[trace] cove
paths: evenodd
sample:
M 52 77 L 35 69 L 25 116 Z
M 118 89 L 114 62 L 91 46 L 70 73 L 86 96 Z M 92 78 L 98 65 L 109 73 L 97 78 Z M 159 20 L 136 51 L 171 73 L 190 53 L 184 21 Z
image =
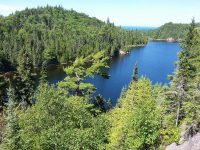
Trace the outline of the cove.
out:
M 176 62 L 178 58 L 177 55 L 181 48 L 180 47 L 179 43 L 173 42 L 175 43 L 169 42 L 157 42 L 151 41 L 144 47 L 133 48 L 129 54 L 112 58 L 109 65 L 111 67 L 107 71 L 110 76 L 110 79 L 104 79 L 100 76 L 96 76 L 92 79 L 86 79 L 86 82 L 90 82 L 90 83 L 94 84 L 97 89 L 95 95 L 101 94 L 104 98 L 112 100 L 113 105 L 115 105 L 121 93 L 122 88 L 126 86 L 130 83 L 132 79 L 133 69 L 136 62 L 137 62 L 139 70 L 139 76 L 145 76 L 151 80 L 153 84 L 158 83 L 165 84 L 169 84 L 168 75 L 173 74 L 175 67 L 174 63 Z M 49 72 L 49 80 L 50 84 L 55 84 L 59 81 L 62 81 L 66 75 L 61 69 L 57 69 Z

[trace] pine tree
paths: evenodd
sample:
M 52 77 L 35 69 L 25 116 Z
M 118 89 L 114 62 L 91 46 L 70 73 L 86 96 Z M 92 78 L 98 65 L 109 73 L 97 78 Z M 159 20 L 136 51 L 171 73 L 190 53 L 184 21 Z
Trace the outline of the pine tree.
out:
M 193 18 L 191 23 L 190 24 L 188 31 L 188 33 L 184 43 L 184 49 L 189 50 L 190 50 L 193 43 L 192 43 L 194 39 L 194 30 L 196 26 L 195 19 Z
M 7 117 L 6 119 L 7 121 L 5 135 L 4 141 L 3 144 L 4 148 L 8 150 L 16 150 L 20 149 L 20 141 L 19 130 L 20 130 L 18 122 L 18 116 L 16 115 L 15 108 L 15 97 L 14 90 L 10 87 L 8 90 L 8 100 Z
M 188 129 L 185 131 L 184 135 L 184 139 L 186 139 L 186 140 L 193 136 L 198 132 L 200 131 L 200 105 L 199 101 L 200 97 L 200 82 L 199 77 L 200 73 L 199 69 L 200 55 L 199 51 L 200 49 L 200 43 L 199 38 L 200 40 L 200 35 L 199 28 L 195 28 L 196 26 L 194 19 L 193 20 L 189 28 L 190 32 L 188 34 L 186 46 L 189 54 L 189 59 L 188 61 L 192 64 L 191 68 L 191 72 L 188 81 L 188 88 L 187 92 L 189 96 L 189 98 L 184 101 L 183 105 L 183 109 L 185 114 L 184 119 L 182 122 L 186 125 L 187 125 Z
M 47 83 L 47 77 L 48 79 L 47 70 L 47 63 L 45 60 L 42 65 L 41 71 L 40 75 L 41 74 L 40 80 L 40 84 Z
M 101 113 L 106 111 L 107 107 L 106 109 L 106 101 L 101 95 L 97 95 L 94 99 L 94 103 L 93 101 L 94 107 L 94 115 L 97 115 Z
M 122 103 L 122 101 L 125 97 L 126 96 L 127 88 L 128 87 L 124 86 L 121 91 L 121 92 L 120 96 L 116 105 L 117 107 L 121 107 Z
M 0 112 L 3 110 L 5 99 L 6 92 L 5 91 L 7 85 L 4 77 L 0 75 Z
M 179 60 L 177 64 L 177 69 L 172 84 L 172 96 L 174 100 L 174 106 L 176 106 L 176 125 L 177 127 L 181 119 L 185 118 L 184 117 L 184 111 L 182 108 L 184 102 L 188 100 L 188 83 L 191 78 L 192 78 L 194 70 L 193 69 L 191 62 L 189 61 L 190 57 L 190 52 L 192 45 L 192 40 L 194 37 L 195 22 L 194 19 L 193 19 L 189 29 L 188 35 L 185 42 L 184 41 L 183 49 L 179 54 Z
M 25 106 L 31 106 L 32 104 L 32 100 L 34 92 L 35 86 L 35 82 L 33 76 L 31 72 L 33 68 L 33 67 L 30 61 L 28 53 L 23 49 L 19 52 L 18 60 L 18 64 L 17 71 L 14 77 L 14 82 L 13 80 L 14 87 L 16 94 L 16 99 L 17 101 Z
M 105 54 L 102 50 L 94 55 L 89 55 L 89 56 L 85 58 L 81 57 L 82 58 L 77 58 L 74 63 L 70 66 L 64 69 L 65 73 L 66 71 L 67 76 L 64 80 L 64 81 L 58 83 L 58 85 L 60 88 L 64 88 L 68 90 L 69 91 L 71 95 L 81 96 L 85 96 L 87 95 L 91 96 L 92 93 L 96 90 L 94 86 L 90 83 L 83 82 L 86 77 L 94 77 L 95 73 L 104 77 L 108 77 L 108 75 L 106 73 L 102 72 L 102 68 L 108 68 L 107 63 L 108 58 L 104 56 L 106 55 Z
M 136 82 L 138 81 L 138 66 L 136 62 L 135 64 L 133 74 L 133 81 Z

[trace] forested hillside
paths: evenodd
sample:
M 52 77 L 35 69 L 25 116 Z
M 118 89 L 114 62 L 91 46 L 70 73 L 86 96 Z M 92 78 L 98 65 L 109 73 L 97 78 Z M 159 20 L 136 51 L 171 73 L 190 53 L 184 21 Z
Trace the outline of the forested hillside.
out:
M 66 63 L 73 60 L 77 57 L 84 56 L 103 50 L 107 56 L 111 56 L 118 53 L 119 50 L 126 46 L 146 43 L 147 39 L 137 32 L 133 31 L 127 31 L 115 26 L 109 20 L 105 23 L 95 18 L 92 18 L 82 13 L 78 13 L 73 10 L 66 10 L 61 7 L 52 7 L 49 6 L 45 7 L 39 7 L 35 9 L 28 9 L 12 14 L 7 17 L 0 17 L 0 72 L 3 70 L 7 71 L 8 65 L 9 64 L 15 67 L 18 63 L 17 59 L 19 55 L 20 51 L 26 52 L 32 64 L 36 67 L 41 66 L 42 62 L 46 61 L 49 63 Z
M 170 22 L 168 23 L 167 23 L 158 28 L 158 29 L 146 31 L 142 31 L 144 35 L 148 36 L 150 39 L 157 40 L 168 40 L 166 39 L 171 38 L 176 41 L 179 40 L 183 40 L 187 34 L 188 28 L 189 28 L 189 24 L 174 23 Z M 196 25 L 199 26 L 199 24 Z

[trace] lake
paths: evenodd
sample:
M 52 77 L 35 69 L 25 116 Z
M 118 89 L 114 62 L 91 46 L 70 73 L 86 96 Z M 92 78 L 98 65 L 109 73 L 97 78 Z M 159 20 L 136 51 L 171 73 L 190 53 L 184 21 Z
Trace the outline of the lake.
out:
M 175 63 L 178 59 L 177 54 L 181 49 L 179 43 L 163 42 L 154 42 L 150 42 L 144 47 L 133 48 L 130 53 L 126 55 L 113 58 L 110 63 L 110 67 L 107 71 L 111 78 L 107 79 L 103 79 L 101 76 L 96 76 L 92 79 L 86 79 L 86 82 L 90 82 L 90 83 L 94 84 L 97 89 L 95 95 L 100 94 L 107 99 L 111 99 L 114 105 L 115 105 L 120 95 L 121 91 L 124 86 L 128 86 L 132 79 L 133 69 L 136 62 L 137 62 L 139 70 L 139 75 L 148 77 L 152 82 L 153 84 L 158 83 L 165 84 L 169 84 L 168 75 L 173 73 L 175 69 Z M 49 83 L 54 84 L 63 80 L 66 74 L 60 69 L 49 72 Z
M 158 28 L 159 27 L 152 27 L 138 26 L 122 26 L 123 29 L 128 30 L 132 30 L 145 31 L 154 30 Z

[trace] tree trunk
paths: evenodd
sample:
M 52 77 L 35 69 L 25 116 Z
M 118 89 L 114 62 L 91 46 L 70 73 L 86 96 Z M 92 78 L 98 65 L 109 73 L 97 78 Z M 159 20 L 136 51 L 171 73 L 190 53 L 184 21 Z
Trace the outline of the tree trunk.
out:
M 180 108 L 180 102 L 178 102 L 178 105 L 176 117 L 176 128 L 178 126 L 179 120 Z

